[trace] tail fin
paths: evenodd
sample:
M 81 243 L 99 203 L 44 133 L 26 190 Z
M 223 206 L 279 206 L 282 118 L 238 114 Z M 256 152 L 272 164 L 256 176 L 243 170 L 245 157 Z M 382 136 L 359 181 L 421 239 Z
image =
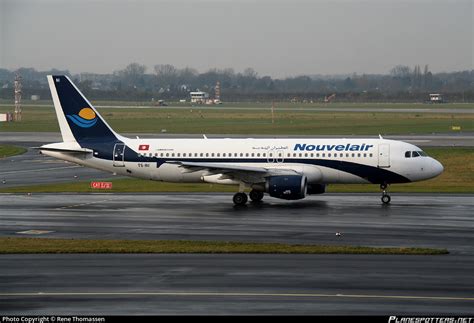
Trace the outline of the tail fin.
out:
M 78 142 L 79 144 L 92 141 L 96 142 L 101 141 L 118 141 L 118 136 L 100 115 L 92 105 L 66 75 L 48 75 L 47 77 L 57 116 L 62 136 L 64 142 Z

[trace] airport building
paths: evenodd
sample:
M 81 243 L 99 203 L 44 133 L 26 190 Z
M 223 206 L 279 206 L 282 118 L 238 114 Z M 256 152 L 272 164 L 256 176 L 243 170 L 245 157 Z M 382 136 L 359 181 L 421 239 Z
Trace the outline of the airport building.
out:
M 443 103 L 443 98 L 441 94 L 436 93 L 434 94 L 430 94 L 430 102 L 433 103 Z
M 190 92 L 191 98 L 191 102 L 194 103 L 199 103 L 201 104 L 206 102 L 209 98 L 209 94 L 206 92 L 201 91 L 198 91 L 194 92 Z

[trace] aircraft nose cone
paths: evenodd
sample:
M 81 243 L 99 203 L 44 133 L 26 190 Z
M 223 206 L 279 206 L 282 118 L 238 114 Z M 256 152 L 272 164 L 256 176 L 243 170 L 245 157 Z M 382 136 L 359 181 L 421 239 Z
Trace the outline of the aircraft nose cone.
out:
M 432 169 L 433 176 L 437 176 L 441 174 L 444 170 L 444 168 L 442 164 L 436 160 L 433 159 L 431 166 L 431 171 Z

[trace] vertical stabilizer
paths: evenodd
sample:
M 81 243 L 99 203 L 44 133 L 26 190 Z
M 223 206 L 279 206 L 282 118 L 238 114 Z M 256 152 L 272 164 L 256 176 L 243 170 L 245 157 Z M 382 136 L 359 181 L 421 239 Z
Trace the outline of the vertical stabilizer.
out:
M 64 142 L 78 142 L 79 144 L 87 142 L 103 142 L 118 141 L 118 136 L 105 121 L 91 104 L 70 80 L 67 76 L 59 75 L 49 75 L 47 76 L 62 136 Z

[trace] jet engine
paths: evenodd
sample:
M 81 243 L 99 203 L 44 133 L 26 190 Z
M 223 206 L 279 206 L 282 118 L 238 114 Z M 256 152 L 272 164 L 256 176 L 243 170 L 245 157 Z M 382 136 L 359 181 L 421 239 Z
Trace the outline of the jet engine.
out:
M 277 198 L 289 200 L 294 200 L 301 199 L 305 197 L 307 192 L 307 179 L 305 176 L 297 175 L 283 175 L 281 176 L 274 176 L 268 177 L 265 186 L 265 191 L 271 196 Z

